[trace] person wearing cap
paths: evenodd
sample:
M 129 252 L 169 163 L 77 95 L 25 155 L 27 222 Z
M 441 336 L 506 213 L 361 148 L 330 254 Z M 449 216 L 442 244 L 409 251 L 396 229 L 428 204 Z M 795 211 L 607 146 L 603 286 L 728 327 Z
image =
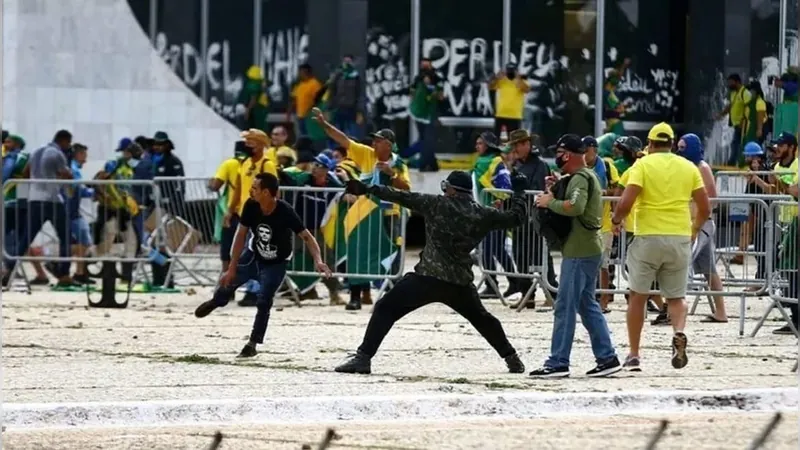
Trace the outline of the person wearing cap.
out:
M 507 190 L 511 188 L 510 177 L 510 172 L 500 156 L 501 151 L 497 137 L 492 132 L 486 131 L 477 138 L 475 148 L 479 155 L 473 168 L 473 177 L 477 181 L 476 190 L 477 198 L 480 203 L 489 206 L 501 204 L 509 196 L 496 192 L 487 193 L 484 189 L 500 189 Z M 492 272 L 496 271 L 495 262 L 499 265 L 501 270 L 510 273 L 514 271 L 514 264 L 511 256 L 505 249 L 506 234 L 505 230 L 496 230 L 489 233 L 482 244 L 481 251 L 482 265 L 485 270 Z M 487 284 L 484 290 L 480 294 L 482 298 L 497 298 L 501 295 L 498 290 L 497 277 L 494 275 L 490 275 L 492 282 Z M 508 277 L 509 290 L 502 297 L 509 296 L 511 291 L 516 292 L 513 286 L 515 282 L 514 278 Z
M 343 188 L 343 184 L 334 173 L 336 163 L 323 152 L 313 158 L 309 170 L 279 169 L 279 178 L 281 185 L 292 186 L 302 186 L 313 188 L 302 192 L 288 191 L 284 193 L 283 199 L 293 207 L 300 217 L 304 225 L 316 238 L 320 248 L 324 250 L 323 256 L 325 261 L 336 261 L 335 252 L 326 246 L 321 228 L 325 216 L 329 207 L 338 207 L 337 203 L 332 203 L 336 197 L 336 192 L 315 190 L 314 188 Z M 299 277 L 294 279 L 300 291 L 300 300 L 320 299 L 316 287 L 317 278 L 310 280 L 306 277 Z M 305 272 L 313 271 L 311 265 L 312 261 L 304 257 L 303 241 L 295 240 L 294 245 L 294 258 L 292 264 L 293 270 Z M 337 306 L 345 304 L 340 295 L 341 286 L 337 278 L 323 278 L 322 281 L 329 291 L 330 306 Z
M 614 163 L 619 174 L 621 176 L 634 164 L 636 160 L 645 155 L 641 140 L 635 136 L 619 136 L 614 143 L 614 152 L 616 156 Z
M 443 195 L 430 195 L 399 190 L 381 185 L 367 185 L 357 180 L 348 181 L 346 191 L 353 195 L 370 195 L 386 201 L 397 203 L 423 216 L 425 220 L 426 243 L 414 272 L 405 274 L 375 305 L 362 342 L 354 356 L 335 368 L 335 372 L 370 374 L 371 362 L 381 343 L 396 321 L 419 308 L 434 302 L 444 303 L 471 323 L 505 361 L 510 373 L 523 373 L 525 368 L 514 348 L 509 342 L 500 322 L 483 307 L 473 279 L 471 251 L 493 230 L 517 227 L 528 220 L 524 189 L 528 182 L 519 174 L 511 179 L 513 193 L 510 201 L 510 210 L 504 211 L 478 204 L 473 197 L 472 177 L 467 172 L 453 171 L 442 183 Z
M 586 166 L 585 157 L 586 148 L 578 135 L 566 134 L 559 139 L 556 145 L 556 164 L 566 178 L 558 182 L 567 184 L 563 199 L 556 198 L 550 188 L 535 197 L 536 207 L 549 209 L 556 214 L 572 218 L 570 231 L 562 245 L 562 259 L 558 297 L 554 307 L 554 320 L 550 355 L 542 367 L 530 373 L 532 378 L 561 378 L 570 376 L 570 358 L 576 326 L 576 316 L 580 315 L 581 321 L 589 334 L 592 348 L 597 366 L 586 373 L 590 377 L 603 377 L 611 375 L 622 369 L 612 343 L 609 328 L 595 295 L 598 271 L 600 267 L 603 251 L 600 233 L 602 208 L 602 188 L 594 172 Z
M 236 228 L 225 223 L 224 218 L 234 199 L 235 188 L 240 168 L 243 162 L 250 155 L 250 149 L 246 146 L 244 141 L 240 140 L 235 143 L 233 156 L 223 161 L 210 181 L 208 185 L 209 190 L 213 192 L 220 192 L 215 223 L 215 237 L 220 243 L 220 256 L 223 271 L 227 270 L 231 257 L 230 253 Z M 216 229 L 219 229 L 219 236 L 217 237 Z
M 512 171 L 522 174 L 528 182 L 525 190 L 534 191 L 544 191 L 546 187 L 546 178 L 552 174 L 549 165 L 541 159 L 539 151 L 532 146 L 533 136 L 526 130 L 515 130 L 510 133 L 507 145 L 511 150 L 515 162 Z M 527 224 L 512 231 L 512 246 L 516 266 L 519 273 L 530 274 L 534 273 L 534 268 L 543 266 L 543 241 L 535 232 L 533 226 Z M 513 286 L 513 291 L 509 289 L 508 295 L 518 292 L 524 296 L 531 290 L 532 280 L 528 278 L 517 278 Z M 547 280 L 549 285 L 554 288 L 558 287 L 552 256 L 547 252 Z M 527 308 L 535 308 L 535 300 L 531 298 L 526 303 Z M 516 309 L 519 304 L 511 304 L 512 309 Z
M 395 133 L 389 129 L 383 129 L 371 134 L 372 147 L 352 140 L 347 135 L 327 121 L 321 110 L 314 108 L 311 113 L 324 130 L 327 136 L 346 151 L 349 158 L 357 163 L 361 171 L 361 180 L 370 185 L 380 185 L 387 186 L 402 190 L 411 190 L 411 182 L 408 167 L 404 161 L 395 153 L 396 145 Z M 399 246 L 401 237 L 401 229 L 400 208 L 396 205 L 384 203 L 380 206 L 385 209 L 384 216 L 384 227 L 394 243 Z M 368 283 L 361 285 L 351 284 L 351 294 L 354 289 L 363 291 L 364 303 L 371 303 L 371 295 Z M 398 266 L 400 259 L 396 258 L 393 268 L 393 272 L 400 271 Z
M 740 74 L 734 73 L 727 76 L 727 82 L 729 93 L 729 98 L 726 107 L 716 117 L 717 121 L 722 120 L 727 114 L 729 117 L 729 124 L 734 130 L 733 138 L 730 144 L 731 152 L 727 164 L 730 166 L 737 166 L 742 145 L 743 135 L 743 126 L 745 123 L 745 111 L 746 105 L 750 103 L 751 99 L 750 92 L 743 83 Z
M 791 195 L 797 200 L 798 170 L 798 141 L 795 135 L 783 131 L 774 142 L 775 146 L 775 163 L 773 170 L 776 174 L 770 177 L 770 184 L 774 193 L 779 194 Z M 779 206 L 778 211 L 778 221 L 781 227 L 792 231 L 783 237 L 793 236 L 797 229 L 798 206 Z M 793 264 L 779 264 L 780 269 L 785 269 L 792 265 L 796 268 L 797 254 L 796 252 L 784 251 L 780 260 L 793 261 Z M 790 310 L 793 323 L 797 324 L 800 316 L 797 303 L 786 303 L 785 306 Z M 797 275 L 796 271 L 789 272 L 790 290 L 793 295 L 797 296 Z M 776 334 L 794 334 L 788 323 L 772 332 Z M 788 247 L 796 249 L 796 245 Z M 787 259 L 787 254 L 791 256 Z
M 151 160 L 157 177 L 161 177 L 180 178 L 185 177 L 184 167 L 182 161 L 174 153 L 175 148 L 167 133 L 162 131 L 158 131 L 154 134 L 152 147 L 153 153 Z M 161 199 L 166 205 L 167 212 L 173 216 L 187 218 L 188 214 L 186 208 L 185 196 L 186 192 L 185 181 L 172 180 L 159 182 L 160 187 Z M 162 270 L 164 266 L 158 266 Z
M 594 171 L 602 188 L 602 196 L 612 196 L 619 179 L 619 174 L 614 164 L 608 160 L 599 156 L 599 142 L 593 136 L 587 136 L 582 139 L 582 143 L 585 149 L 585 159 L 587 167 Z M 601 235 L 603 246 L 603 252 L 601 263 L 599 285 L 601 289 L 609 289 L 612 280 L 610 275 L 614 236 L 611 221 L 611 200 L 603 200 Z M 609 294 L 601 294 L 600 299 L 601 310 L 605 313 L 610 312 L 607 308 L 613 296 Z
M 716 227 L 712 215 L 708 216 L 697 234 L 697 238 L 692 248 L 692 270 L 694 275 L 702 274 L 705 278 L 711 291 L 716 292 L 722 292 L 724 288 L 716 267 Z M 696 134 L 690 133 L 682 136 L 677 145 L 677 154 L 684 157 L 697 167 L 701 175 L 708 198 L 713 199 L 717 197 L 716 181 L 710 165 L 705 162 L 703 144 Z M 701 322 L 708 323 L 728 323 L 724 299 L 720 294 L 714 294 L 713 299 L 715 305 L 714 313 L 705 317 Z M 696 212 L 697 207 L 693 202 L 691 208 L 693 216 Z
M 245 106 L 245 110 L 243 116 L 243 129 L 251 129 L 266 130 L 269 100 L 267 94 L 266 84 L 261 67 L 253 65 L 246 72 L 246 77 L 244 86 L 239 95 L 239 103 Z
M 606 132 L 621 135 L 625 134 L 624 126 L 621 120 L 625 113 L 625 106 L 616 95 L 616 91 L 625 73 L 631 62 L 630 58 L 625 58 L 618 68 L 610 70 L 606 77 L 603 89 L 603 118 L 605 122 Z
M 276 165 L 266 157 L 266 149 L 270 143 L 269 137 L 260 129 L 252 128 L 239 133 L 248 151 L 248 155 L 241 163 L 233 188 L 232 199 L 228 206 L 228 210 L 223 220 L 223 226 L 236 230 L 240 220 L 245 204 L 250 197 L 250 189 L 256 176 L 261 173 L 268 173 L 277 177 L 278 173 Z M 256 306 L 257 300 L 255 293 L 259 292 L 260 287 L 255 280 L 248 283 L 245 297 L 238 302 L 239 306 L 251 307 Z
M 686 351 L 688 341 L 685 331 L 687 308 L 685 297 L 692 251 L 692 243 L 711 214 L 710 205 L 701 174 L 695 165 L 671 151 L 676 137 L 671 126 L 663 122 L 654 126 L 648 133 L 648 154 L 640 159 L 629 169 L 627 183 L 613 214 L 612 223 L 618 228 L 634 206 L 635 235 L 627 254 L 629 297 L 626 320 L 628 331 L 630 350 L 624 366 L 630 370 L 640 370 L 640 342 L 648 293 L 653 282 L 657 282 L 662 295 L 667 301 L 670 321 L 674 331 L 672 342 L 672 366 L 678 369 L 685 367 L 688 362 Z M 693 218 L 687 205 L 693 200 L 697 208 Z
M 522 75 L 518 70 L 516 64 L 510 62 L 506 64 L 505 71 L 498 72 L 489 81 L 489 89 L 495 92 L 495 120 L 494 129 L 495 135 L 500 136 L 504 131 L 508 133 L 520 129 L 524 111 L 525 99 L 526 94 L 530 91 L 530 87 Z
M 731 258 L 731 264 L 744 264 L 744 255 L 752 241 L 756 252 L 761 253 L 766 252 L 766 240 L 762 235 L 767 219 L 767 212 L 763 208 L 751 207 L 748 216 L 748 220 L 740 230 L 739 249 L 740 253 Z M 749 172 L 769 172 L 771 167 L 764 150 L 756 141 L 745 144 L 743 152 Z M 768 175 L 749 174 L 747 178 L 747 184 L 744 194 L 757 196 L 772 193 L 773 188 L 770 184 Z M 756 267 L 755 280 L 766 280 L 766 258 L 762 255 L 755 255 Z M 744 290 L 750 292 L 758 292 L 767 284 L 765 283 L 760 286 L 750 286 Z

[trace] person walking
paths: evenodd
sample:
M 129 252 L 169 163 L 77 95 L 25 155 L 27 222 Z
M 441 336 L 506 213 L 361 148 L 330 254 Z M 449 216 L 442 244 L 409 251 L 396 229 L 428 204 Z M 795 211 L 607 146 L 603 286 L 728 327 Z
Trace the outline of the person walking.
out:
M 625 188 L 614 212 L 612 223 L 618 232 L 622 222 L 637 201 L 634 213 L 635 236 L 629 247 L 626 261 L 628 269 L 629 299 L 626 318 L 630 349 L 624 367 L 632 371 L 640 371 L 640 340 L 644 321 L 645 305 L 651 285 L 656 281 L 667 303 L 674 334 L 672 340 L 672 366 L 678 369 L 685 367 L 688 362 L 686 350 L 689 341 L 684 331 L 687 312 L 685 299 L 692 243 L 710 214 L 709 200 L 699 171 L 693 163 L 671 152 L 675 137 L 672 126 L 662 122 L 654 126 L 648 133 L 649 152 L 628 170 Z M 693 221 L 688 205 L 693 200 L 698 207 Z
M 231 260 L 228 268 L 220 279 L 220 285 L 211 299 L 198 306 L 195 311 L 195 317 L 200 318 L 206 317 L 217 308 L 226 306 L 237 288 L 252 279 L 258 279 L 260 288 L 256 305 L 257 309 L 249 341 L 237 357 L 246 358 L 257 356 L 256 345 L 263 343 L 267 328 L 275 293 L 285 278 L 288 261 L 292 254 L 292 232 L 304 242 L 314 261 L 316 270 L 327 277 L 331 275 L 330 269 L 322 260 L 319 246 L 315 238 L 305 227 L 297 214 L 287 202 L 278 199 L 278 177 L 269 173 L 260 173 L 255 176 L 250 186 L 250 198 L 245 203 L 235 236 Z
M 601 308 L 595 297 L 597 282 L 603 251 L 603 246 L 600 233 L 602 216 L 602 187 L 591 169 L 587 167 L 584 156 L 586 149 L 580 137 L 572 133 L 561 137 L 556 145 L 556 164 L 566 176 L 558 182 L 567 184 L 564 199 L 555 199 L 552 186 L 544 193 L 537 195 L 535 200 L 537 208 L 546 208 L 559 215 L 571 217 L 571 229 L 563 244 L 558 299 L 554 307 L 554 321 L 550 355 L 543 367 L 530 373 L 532 378 L 561 378 L 570 376 L 570 357 L 576 325 L 576 315 L 580 315 L 582 323 L 588 331 L 597 366 L 586 373 L 590 377 L 602 377 L 611 375 L 621 370 L 621 366 L 612 343 L 609 329 Z
M 354 356 L 335 368 L 335 372 L 370 374 L 371 361 L 383 340 L 395 323 L 404 316 L 426 305 L 436 302 L 444 303 L 470 322 L 504 360 L 510 373 L 523 373 L 525 368 L 514 347 L 510 344 L 499 320 L 485 309 L 473 284 L 472 259 L 470 253 L 492 230 L 517 227 L 528 219 L 523 191 L 527 184 L 524 176 L 517 175 L 511 179 L 513 192 L 510 210 L 504 211 L 480 205 L 472 197 L 472 178 L 467 172 L 453 171 L 441 184 L 444 195 L 433 195 L 408 192 L 380 185 L 367 185 L 357 180 L 348 181 L 346 191 L 353 195 L 371 195 L 383 200 L 397 203 L 423 216 L 425 220 L 426 243 L 413 273 L 407 273 L 375 305 L 362 342 Z

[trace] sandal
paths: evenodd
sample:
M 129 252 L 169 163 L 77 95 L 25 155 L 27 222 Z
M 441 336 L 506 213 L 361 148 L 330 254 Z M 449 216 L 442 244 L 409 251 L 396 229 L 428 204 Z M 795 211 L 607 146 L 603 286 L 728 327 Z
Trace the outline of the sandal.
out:
M 728 320 L 722 320 L 718 319 L 712 315 L 707 315 L 702 319 L 699 321 L 702 323 L 728 323 Z

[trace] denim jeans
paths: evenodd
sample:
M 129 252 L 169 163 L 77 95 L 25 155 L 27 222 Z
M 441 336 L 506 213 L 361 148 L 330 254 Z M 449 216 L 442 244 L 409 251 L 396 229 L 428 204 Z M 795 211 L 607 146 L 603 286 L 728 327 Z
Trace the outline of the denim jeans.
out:
M 609 362 L 616 356 L 607 322 L 595 297 L 597 278 L 602 255 L 583 258 L 563 258 L 561 269 L 558 297 L 554 307 L 554 324 L 551 345 L 551 354 L 546 363 L 545 367 L 556 368 L 569 367 L 576 325 L 576 315 L 580 315 L 583 324 L 589 334 L 593 353 L 598 364 Z
M 728 166 L 738 166 L 742 148 L 742 130 L 741 126 L 734 126 L 734 133 L 733 138 L 730 145 L 731 151 L 728 161 Z
M 28 216 L 15 217 L 18 221 L 16 230 L 14 234 L 14 241 L 7 244 L 7 251 L 12 256 L 21 256 L 27 252 L 31 243 L 47 221 L 50 222 L 56 232 L 59 242 L 59 257 L 68 258 L 71 254 L 71 235 L 70 223 L 67 218 L 67 212 L 65 204 L 51 201 L 29 201 L 27 209 Z M 60 277 L 69 276 L 70 261 L 55 263 L 55 276 Z M 6 268 L 10 270 L 9 261 L 5 261 Z
M 236 269 L 236 278 L 229 286 L 219 287 L 214 294 L 213 300 L 219 306 L 226 306 L 237 288 L 251 280 L 258 280 L 260 288 L 257 294 L 257 311 L 251 332 L 250 341 L 254 343 L 263 343 L 275 294 L 283 281 L 286 273 L 287 263 L 283 262 L 275 264 L 266 264 L 256 259 L 251 251 L 245 250 L 242 254 Z

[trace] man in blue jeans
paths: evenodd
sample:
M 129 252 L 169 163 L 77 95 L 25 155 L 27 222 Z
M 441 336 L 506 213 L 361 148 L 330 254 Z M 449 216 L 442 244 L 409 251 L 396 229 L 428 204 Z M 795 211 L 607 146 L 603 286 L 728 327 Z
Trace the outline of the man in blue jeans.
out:
M 199 318 L 207 316 L 215 309 L 226 305 L 237 288 L 252 279 L 258 280 L 260 285 L 256 307 L 257 311 L 249 341 L 238 355 L 242 358 L 253 357 L 257 354 L 256 345 L 263 343 L 275 294 L 286 274 L 287 262 L 293 251 L 292 233 L 303 240 L 315 263 L 316 269 L 327 277 L 331 275 L 330 269 L 321 259 L 320 249 L 314 237 L 304 226 L 298 215 L 287 202 L 277 199 L 279 183 L 277 177 L 267 172 L 256 175 L 250 191 L 250 198 L 246 201 L 235 236 L 230 264 L 220 280 L 220 286 L 214 294 L 213 298 L 201 304 L 195 311 L 195 316 Z M 248 237 L 248 245 L 245 250 L 245 242 Z
M 536 207 L 549 209 L 556 214 L 571 217 L 571 229 L 562 244 L 562 260 L 557 301 L 554 308 L 554 325 L 552 334 L 551 353 L 543 367 L 530 373 L 533 378 L 561 378 L 570 376 L 570 357 L 576 325 L 576 315 L 580 315 L 582 323 L 588 331 L 597 366 L 586 374 L 590 377 L 605 377 L 622 370 L 612 343 L 607 322 L 595 297 L 597 278 L 600 267 L 603 250 L 601 234 L 602 198 L 602 187 L 591 169 L 587 167 L 584 156 L 586 149 L 579 136 L 568 134 L 561 137 L 556 146 L 556 164 L 565 176 L 559 183 L 566 183 L 565 195 L 559 199 L 554 198 L 553 192 L 560 192 L 559 187 L 553 187 L 554 179 L 549 176 L 547 191 L 536 197 Z

